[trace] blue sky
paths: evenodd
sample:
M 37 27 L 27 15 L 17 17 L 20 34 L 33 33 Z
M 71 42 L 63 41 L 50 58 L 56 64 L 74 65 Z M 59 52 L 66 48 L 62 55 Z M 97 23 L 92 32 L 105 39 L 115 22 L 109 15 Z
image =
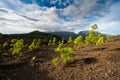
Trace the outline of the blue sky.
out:
M 90 29 L 90 26 L 94 24 L 97 24 L 98 26 L 98 31 L 108 34 L 120 34 L 120 13 L 119 15 L 120 9 L 120 0 L 0 0 L 0 32 L 5 33 L 25 33 L 30 32 L 36 30 L 47 32 L 52 31 L 69 31 L 73 32 L 78 33 L 79 31 L 86 30 Z

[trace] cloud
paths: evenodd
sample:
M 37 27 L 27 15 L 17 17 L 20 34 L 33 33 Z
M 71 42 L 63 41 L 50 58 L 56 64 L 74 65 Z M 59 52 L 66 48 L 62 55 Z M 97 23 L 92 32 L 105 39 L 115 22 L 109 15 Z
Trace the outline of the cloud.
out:
M 29 4 L 22 3 L 20 0 L 1 0 L 0 3 L 0 32 L 7 33 L 16 33 L 29 32 L 34 30 L 47 31 L 69 31 L 78 32 L 87 28 L 86 27 L 90 26 L 88 25 L 96 21 L 97 19 L 96 23 L 100 24 L 100 21 L 106 20 L 104 18 L 105 15 L 108 18 L 106 14 L 114 16 L 113 18 L 116 19 L 118 16 L 115 17 L 114 13 L 111 13 L 109 10 L 113 11 L 115 7 L 111 7 L 113 3 L 112 2 L 114 1 L 110 0 L 106 0 L 104 3 L 104 0 L 75 0 L 68 6 L 64 8 L 56 8 L 56 6 L 49 7 L 47 6 L 42 7 L 35 3 Z M 50 4 L 54 4 L 58 2 L 61 3 L 62 0 L 50 0 L 51 1 Z M 64 5 L 67 5 L 68 2 L 72 0 L 66 0 L 66 2 L 64 2 Z M 115 23 L 116 25 L 120 23 Z
M 119 27 L 120 23 L 120 16 L 119 11 L 120 13 L 120 8 L 118 8 L 120 4 L 120 3 L 115 3 L 114 5 L 110 7 L 110 12 L 109 13 L 104 15 L 105 16 L 101 18 L 96 21 L 95 21 L 91 24 L 96 23 L 97 23 L 99 28 L 99 31 L 109 34 L 120 34 L 120 27 L 119 29 L 120 25 Z

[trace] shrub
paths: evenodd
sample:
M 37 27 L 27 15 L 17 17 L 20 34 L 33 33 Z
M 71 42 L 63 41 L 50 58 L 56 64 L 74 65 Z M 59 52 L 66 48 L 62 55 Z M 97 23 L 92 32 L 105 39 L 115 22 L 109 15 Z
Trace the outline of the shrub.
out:
M 76 39 L 75 37 L 74 44 L 80 44 L 84 42 L 84 41 L 82 36 L 78 36 Z
M 62 58 L 63 64 L 66 64 L 74 60 L 71 60 L 72 55 L 73 57 L 73 52 L 72 48 L 68 47 L 63 47 L 65 48 L 59 48 L 58 53 L 59 51 L 60 56 L 61 60 Z M 56 65 L 58 61 L 58 59 L 56 58 L 52 60 L 53 65 Z
M 86 44 L 95 44 L 97 40 L 97 35 L 96 37 L 93 31 L 89 31 L 89 35 L 87 36 L 86 36 L 85 40 Z
M 96 45 L 104 44 L 104 37 L 103 36 L 99 37 L 99 38 L 96 43 Z
M 89 36 L 86 36 L 85 39 L 85 43 L 88 44 L 92 44 L 91 39 Z
M 9 46 L 8 42 L 5 42 L 3 45 L 3 49 L 5 49 Z
M 55 44 L 57 40 L 54 36 L 52 43 L 52 45 L 56 45 Z
M 24 40 L 23 39 L 19 39 L 21 40 L 17 40 L 14 44 L 13 42 L 12 47 L 14 47 L 10 50 L 12 50 L 12 54 L 13 58 L 17 58 L 17 59 L 21 58 L 24 54 L 23 53 L 23 48 L 25 47 L 24 42 Z
M 36 40 L 38 39 L 34 39 L 30 45 L 27 47 L 31 50 L 33 50 L 39 48 L 41 44 L 40 39 Z
M 60 49 L 64 43 L 64 39 L 61 39 L 63 40 L 58 42 L 58 46 L 59 47 L 55 48 L 55 52 L 59 52 L 60 50 Z
M 73 56 L 73 52 L 72 48 L 68 47 L 64 47 L 66 48 L 61 48 L 60 51 L 60 56 L 63 60 L 63 63 L 66 64 L 70 62 L 70 57 Z
M 49 40 L 48 45 L 49 46 L 55 45 L 57 40 L 55 37 L 51 40 Z
M 71 36 L 70 36 L 67 42 L 69 43 L 69 44 L 73 42 L 73 40 Z
M 74 45 L 74 49 L 77 50 L 79 50 L 81 47 L 80 43 L 79 45 Z
M 114 40 L 110 37 L 112 36 L 107 36 L 106 41 L 107 42 L 112 42 Z
M 81 45 L 84 41 L 82 36 L 78 36 L 74 41 L 74 49 L 75 49 L 77 50 L 81 48 Z
M 33 56 L 31 59 L 31 61 L 34 61 L 36 58 L 36 56 Z
M 55 66 L 57 66 L 58 58 L 53 58 L 52 60 L 52 64 Z
M 64 38 L 63 37 L 60 44 L 64 44 L 65 40 L 64 42 Z
M 16 43 L 17 39 L 12 39 L 11 42 L 10 46 L 13 47 L 14 44 Z
M 4 53 L 0 55 L 3 57 L 7 57 L 8 55 L 7 51 L 6 53 L 5 51 Z
M 15 44 L 13 43 L 16 43 L 17 39 L 13 39 L 12 38 L 11 43 Z
M 96 37 L 95 34 L 95 30 L 98 29 L 97 24 L 94 24 L 91 28 L 91 30 L 89 30 L 89 34 L 90 35 L 86 36 L 85 41 L 86 44 L 96 44 L 96 43 L 98 39 L 97 35 Z
M 52 44 L 52 40 L 49 40 L 48 45 L 49 46 L 53 45 Z
M 53 50 L 56 52 L 59 52 L 61 47 L 59 46 Z

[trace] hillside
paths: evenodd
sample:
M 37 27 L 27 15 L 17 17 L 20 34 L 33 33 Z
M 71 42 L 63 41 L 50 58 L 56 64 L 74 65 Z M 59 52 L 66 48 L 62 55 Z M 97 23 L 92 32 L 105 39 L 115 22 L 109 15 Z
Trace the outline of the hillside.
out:
M 50 61 L 55 57 L 59 54 L 54 52 L 54 48 L 56 48 L 56 46 L 42 46 L 36 50 L 31 51 L 27 51 L 25 52 L 26 56 L 24 57 L 19 61 L 14 60 L 10 60 L 9 57 L 5 58 L 0 58 L 0 79 L 3 80 L 120 80 L 120 44 L 120 36 L 114 36 L 112 42 L 108 42 L 104 44 L 98 46 L 92 45 L 82 45 L 81 49 L 77 50 L 74 50 L 74 55 L 73 57 L 74 61 L 64 66 L 60 64 L 57 67 L 53 66 L 52 62 Z M 30 60 L 32 56 L 36 56 L 36 59 L 33 61 Z M 73 47 L 73 44 L 67 44 L 63 45 L 66 46 Z
M 85 31 L 81 31 L 77 34 L 73 32 L 62 31 L 58 32 L 50 32 L 48 33 L 52 34 L 62 37 L 60 38 L 64 38 L 66 41 L 71 35 L 74 40 L 77 36 L 81 35 L 81 37 L 82 35 L 84 39 L 89 33 L 89 31 L 87 30 Z M 98 35 L 100 34 L 107 35 L 96 31 L 95 34 Z
M 53 34 L 45 33 L 46 32 L 33 31 L 33 32 L 21 34 L 1 34 L 2 42 L 2 43 L 6 41 L 8 41 L 8 42 L 13 39 L 24 39 L 25 41 L 25 43 L 30 44 L 30 41 L 31 43 L 33 39 L 41 39 L 41 43 L 43 44 L 47 44 L 50 39 L 54 39 L 52 38 L 55 37 L 58 39 L 56 40 L 61 40 L 61 37 L 57 36 Z M 0 43 L 1 43 L 1 42 L 0 41 Z
M 44 44 L 42 45 L 46 44 L 45 45 L 48 44 L 49 40 L 52 40 L 55 36 L 57 39 L 57 41 L 56 42 L 63 39 L 61 38 L 64 38 L 66 42 L 67 39 L 68 41 L 68 39 L 70 36 L 74 39 L 78 36 L 80 35 L 84 37 L 82 38 L 85 39 L 85 37 L 90 33 L 87 31 L 82 31 L 77 34 L 76 34 L 73 32 L 62 32 L 64 31 L 58 32 L 47 32 L 33 31 L 34 32 L 19 34 L 4 34 L 0 33 L 0 39 L 2 39 L 0 42 L 1 43 L 7 42 L 6 41 L 10 43 L 11 40 L 14 39 L 24 39 L 24 40 L 26 44 L 30 44 L 31 43 L 33 39 L 41 39 L 41 44 Z M 97 32 L 94 33 L 97 35 L 101 34 L 103 33 Z M 103 35 L 107 36 L 104 34 L 103 34 Z

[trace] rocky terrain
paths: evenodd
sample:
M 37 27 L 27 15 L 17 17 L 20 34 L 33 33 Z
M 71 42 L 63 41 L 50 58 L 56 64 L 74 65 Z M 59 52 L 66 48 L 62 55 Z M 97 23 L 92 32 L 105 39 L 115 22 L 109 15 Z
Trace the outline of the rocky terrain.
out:
M 58 55 L 58 54 L 54 52 L 54 48 L 57 46 L 43 46 L 38 49 L 33 51 L 29 51 L 25 52 L 26 54 L 26 56 L 19 61 L 13 60 L 9 60 L 9 57 L 0 59 L 0 80 L 120 80 L 120 36 L 115 36 L 113 42 L 109 42 L 98 46 L 92 45 L 82 45 L 82 48 L 79 50 L 74 50 L 74 58 L 73 56 L 74 61 L 66 65 L 63 65 L 59 64 L 59 65 L 55 67 L 52 63 L 51 60 Z M 36 59 L 33 61 L 30 60 L 31 56 L 36 56 Z M 73 44 L 66 44 L 65 46 L 73 47 Z

